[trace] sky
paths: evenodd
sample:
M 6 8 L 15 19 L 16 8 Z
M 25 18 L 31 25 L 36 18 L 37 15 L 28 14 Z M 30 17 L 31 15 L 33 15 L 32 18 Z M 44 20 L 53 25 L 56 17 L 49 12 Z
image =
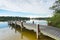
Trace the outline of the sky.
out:
M 53 13 L 53 10 L 48 9 L 53 5 L 53 2 L 54 4 L 55 0 L 0 0 L 0 16 L 15 16 L 28 17 L 51 17 Z

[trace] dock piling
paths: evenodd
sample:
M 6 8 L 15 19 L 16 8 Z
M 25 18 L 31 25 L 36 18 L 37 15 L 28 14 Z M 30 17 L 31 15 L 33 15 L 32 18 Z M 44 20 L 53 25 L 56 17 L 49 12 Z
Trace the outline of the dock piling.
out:
M 21 32 L 23 29 L 23 20 L 21 23 Z
M 37 31 L 36 36 L 37 34 L 37 39 L 39 39 L 39 37 L 41 34 L 39 26 L 40 27 L 39 23 L 37 26 Z

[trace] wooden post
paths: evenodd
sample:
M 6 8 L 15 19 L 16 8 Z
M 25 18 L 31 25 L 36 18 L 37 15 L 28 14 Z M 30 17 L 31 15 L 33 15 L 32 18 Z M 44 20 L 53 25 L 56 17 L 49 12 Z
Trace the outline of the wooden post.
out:
M 40 25 L 38 23 L 37 28 L 37 40 L 39 39 L 40 33 L 40 27 L 39 29 Z
M 23 20 L 21 23 L 21 32 L 23 28 Z
M 15 22 L 15 28 L 16 26 L 16 20 Z
M 40 39 L 41 35 L 40 26 L 38 23 L 38 39 Z

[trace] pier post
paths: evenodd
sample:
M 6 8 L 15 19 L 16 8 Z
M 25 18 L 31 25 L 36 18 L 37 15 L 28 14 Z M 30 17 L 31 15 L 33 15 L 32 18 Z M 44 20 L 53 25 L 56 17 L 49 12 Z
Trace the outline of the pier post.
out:
M 16 26 L 16 20 L 15 22 L 15 28 Z
M 23 20 L 21 23 L 21 32 L 23 28 Z
M 41 35 L 40 28 L 39 29 L 40 25 L 38 23 L 37 28 L 37 40 L 38 40 L 40 35 Z
M 34 25 L 34 20 L 33 23 Z

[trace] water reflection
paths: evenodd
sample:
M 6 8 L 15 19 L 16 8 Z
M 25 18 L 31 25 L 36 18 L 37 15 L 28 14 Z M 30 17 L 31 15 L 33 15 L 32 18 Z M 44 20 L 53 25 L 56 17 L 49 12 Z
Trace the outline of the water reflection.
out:
M 0 28 L 4 28 L 8 27 L 8 22 L 0 22 Z
M 23 32 L 21 30 L 21 39 L 23 39 Z
M 13 25 L 10 25 L 12 30 L 14 28 L 15 29 L 15 33 L 18 31 L 21 35 L 21 39 L 24 39 L 25 36 L 28 40 L 36 40 L 36 33 L 33 31 L 28 30 L 24 28 L 23 28 L 22 32 L 20 26 L 16 25 L 17 26 Z
M 34 21 L 34 24 L 46 25 L 48 25 L 48 22 L 45 20 L 29 20 L 30 21 L 26 21 L 26 23 L 33 23 L 33 21 Z
M 30 31 L 24 28 L 23 28 L 22 32 L 20 26 L 12 25 L 8 25 L 8 23 L 6 22 L 1 22 L 0 25 L 0 27 L 3 27 L 1 28 L 0 29 L 0 40 L 37 40 L 36 37 L 36 33 L 34 31 Z M 42 37 L 40 34 L 40 40 L 44 40 L 42 39 L 46 40 L 44 39 L 49 40 L 47 39 L 53 40 L 51 38 L 43 35 Z

